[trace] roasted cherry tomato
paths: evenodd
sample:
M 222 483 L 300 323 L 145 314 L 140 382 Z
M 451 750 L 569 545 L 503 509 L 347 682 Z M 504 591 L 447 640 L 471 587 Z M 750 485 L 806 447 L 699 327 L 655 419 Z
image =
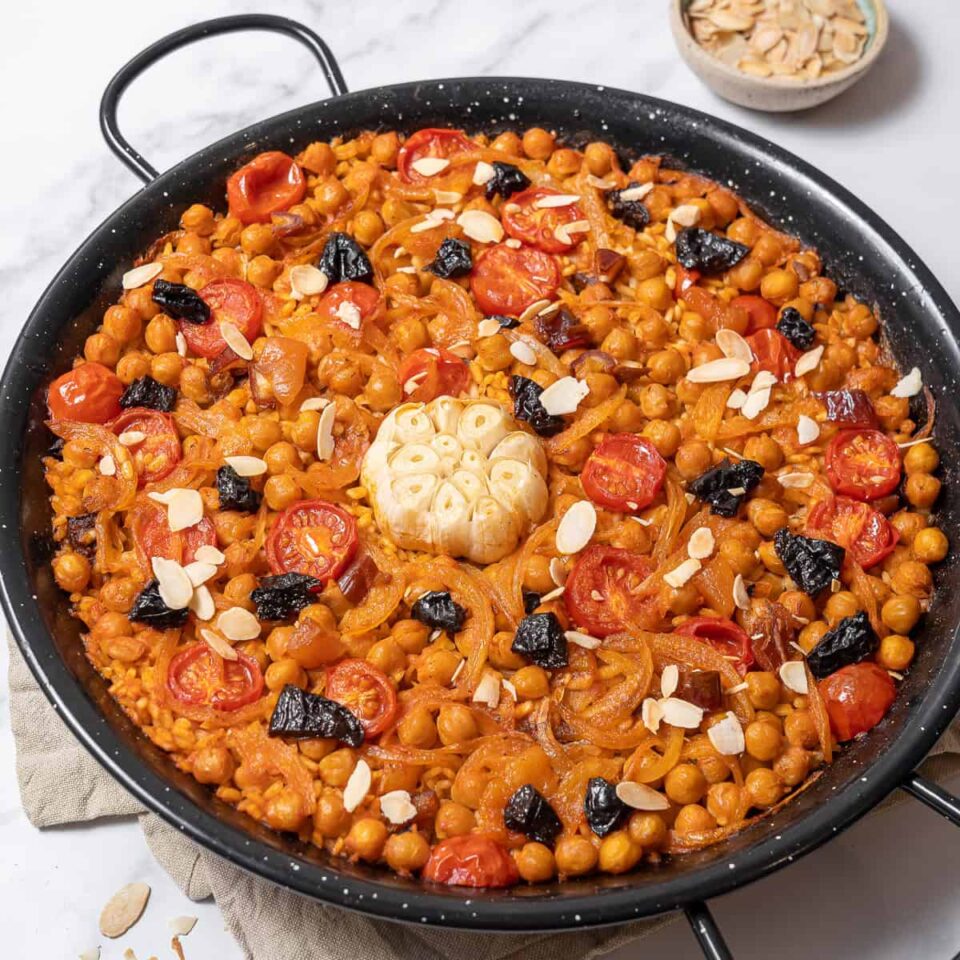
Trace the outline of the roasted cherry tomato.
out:
M 199 294 L 212 310 L 211 320 L 204 324 L 195 324 L 181 320 L 178 325 L 191 351 L 197 355 L 210 359 L 218 357 L 228 348 L 220 329 L 220 321 L 232 323 L 251 345 L 261 332 L 262 302 L 259 294 L 253 285 L 245 281 L 233 278 L 225 278 L 212 281 L 200 290 Z
M 422 873 L 424 879 L 432 882 L 453 885 L 490 888 L 511 886 L 519 881 L 519 871 L 514 861 L 507 851 L 493 838 L 477 834 L 465 834 L 447 838 L 434 846 Z
M 368 284 L 351 281 L 344 281 L 333 286 L 324 294 L 316 309 L 318 315 L 332 321 L 336 321 L 353 330 L 358 331 L 344 316 L 342 304 L 347 303 L 355 307 L 359 315 L 357 319 L 361 322 L 374 313 L 380 301 L 380 295 L 377 289 Z
M 595 637 L 604 637 L 624 629 L 647 616 L 656 599 L 652 596 L 641 596 L 638 591 L 639 585 L 654 571 L 654 565 L 650 558 L 619 548 L 596 544 L 588 547 L 580 554 L 567 580 L 564 599 L 568 611 L 575 622 Z
M 123 412 L 107 425 L 120 438 L 131 454 L 138 473 L 140 486 L 163 479 L 171 472 L 181 459 L 181 446 L 174 420 L 170 415 L 142 407 L 134 407 Z M 136 434 L 144 434 L 142 439 L 136 439 Z
M 648 440 L 634 434 L 624 433 L 607 436 L 591 453 L 581 473 L 581 482 L 588 497 L 595 503 L 608 509 L 623 512 L 634 512 L 649 505 L 659 493 L 665 477 L 666 464 L 654 445 Z
M 274 519 L 265 547 L 266 556 L 271 570 L 276 575 L 289 572 L 303 573 L 325 582 L 339 575 L 354 556 L 358 545 L 358 536 L 356 522 L 353 516 L 341 506 L 319 499 L 297 502 L 288 507 Z
M 261 696 L 264 685 L 263 676 L 256 660 L 237 651 L 237 661 L 228 661 L 213 652 L 206 644 L 201 642 L 186 648 L 176 655 L 170 663 L 167 680 L 168 689 L 175 699 L 185 704 L 207 704 L 221 711 L 232 711 L 253 702 Z
M 830 540 L 844 547 L 861 567 L 868 568 L 878 563 L 891 553 L 899 540 L 899 533 L 882 514 L 865 503 L 843 497 L 836 497 L 819 501 L 810 508 L 806 523 L 807 532 Z
M 819 689 L 829 715 L 832 729 L 838 741 L 846 741 L 873 728 L 885 715 L 895 698 L 895 683 L 888 673 L 874 662 L 866 661 L 841 668 L 820 682 Z
M 416 132 L 409 137 L 399 151 L 397 158 L 397 170 L 400 178 L 406 182 L 423 182 L 430 179 L 414 170 L 413 165 L 417 160 L 427 157 L 450 159 L 460 154 L 478 151 L 478 147 L 466 137 L 462 131 L 443 128 L 426 128 Z
M 463 359 L 442 348 L 423 348 L 415 351 L 402 362 L 398 371 L 398 378 L 407 400 L 415 402 L 428 402 L 441 395 L 457 396 L 466 389 L 470 380 L 469 368 Z
M 388 677 L 380 670 L 364 660 L 347 658 L 326 671 L 326 696 L 346 706 L 359 720 L 368 738 L 376 737 L 392 724 L 398 712 L 396 689 Z
M 775 328 L 777 321 L 777 308 L 762 296 L 746 294 L 736 297 L 730 302 L 734 306 L 740 307 L 746 311 L 749 319 L 747 334 L 754 334 L 761 330 Z
M 285 210 L 304 199 L 306 192 L 306 180 L 300 167 L 291 157 L 281 151 L 271 151 L 260 154 L 229 177 L 227 184 L 227 195 L 230 215 L 236 217 L 245 224 L 270 221 L 272 214 Z
M 735 658 L 734 665 L 742 677 L 754 663 L 754 655 L 750 638 L 740 626 L 730 620 L 711 617 L 693 617 L 676 628 L 675 633 L 693 637 L 707 643 L 726 657 Z
M 533 187 L 510 197 L 502 206 L 502 220 L 505 232 L 510 236 L 545 252 L 554 254 L 569 251 L 583 237 L 583 233 L 576 234 L 568 241 L 557 235 L 557 231 L 561 226 L 585 219 L 578 203 L 571 203 L 560 206 L 548 206 L 550 197 L 561 197 L 561 191 L 546 187 Z
M 765 370 L 771 373 L 781 382 L 793 378 L 795 365 L 801 354 L 777 329 L 762 329 L 747 337 L 746 341 L 750 347 L 756 359 L 752 366 L 753 371 Z
M 844 430 L 835 436 L 825 451 L 825 469 L 831 486 L 835 492 L 860 500 L 873 500 L 881 498 L 893 492 L 899 484 L 901 477 L 901 458 L 899 449 L 894 441 L 878 430 Z
M 157 556 L 176 561 L 184 566 L 196 560 L 196 551 L 206 545 L 217 547 L 216 531 L 212 520 L 205 516 L 198 524 L 173 533 L 169 527 L 166 508 L 150 500 L 145 499 L 136 505 L 130 516 L 131 529 L 136 549 L 146 569 L 150 570 L 150 558 Z
M 121 412 L 119 400 L 125 389 L 124 384 L 112 371 L 99 363 L 87 362 L 62 375 L 51 383 L 48 392 L 47 404 L 51 416 L 57 420 L 73 420 L 91 423 L 104 423 Z
M 531 304 L 542 299 L 552 299 L 562 279 L 555 257 L 530 247 L 512 248 L 502 243 L 486 249 L 477 259 L 470 279 L 471 289 L 481 309 L 488 315 L 518 316 Z
M 688 269 L 677 263 L 675 266 L 676 278 L 674 291 L 677 298 L 681 297 L 692 287 L 697 283 L 701 276 L 700 270 L 692 269 Z

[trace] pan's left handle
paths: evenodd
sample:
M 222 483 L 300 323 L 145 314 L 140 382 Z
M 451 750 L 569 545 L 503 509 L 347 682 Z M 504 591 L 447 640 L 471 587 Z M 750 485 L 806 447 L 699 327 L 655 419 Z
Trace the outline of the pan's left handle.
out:
M 131 82 L 150 66 L 170 53 L 199 40 L 222 34 L 251 30 L 261 30 L 285 34 L 303 44 L 316 58 L 333 95 L 338 96 L 346 93 L 348 89 L 339 65 L 324 40 L 310 28 L 296 21 L 284 17 L 267 14 L 244 14 L 214 19 L 191 25 L 162 38 L 139 53 L 119 70 L 106 87 L 100 103 L 100 125 L 102 134 L 113 153 L 137 176 L 147 184 L 159 176 L 158 171 L 125 139 L 118 126 L 117 109 L 121 96 Z

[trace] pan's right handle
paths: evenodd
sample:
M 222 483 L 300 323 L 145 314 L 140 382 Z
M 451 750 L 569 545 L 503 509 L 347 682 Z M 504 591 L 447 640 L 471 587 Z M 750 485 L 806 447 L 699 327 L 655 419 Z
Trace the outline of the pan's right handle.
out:
M 348 89 L 339 65 L 327 45 L 313 30 L 302 24 L 288 18 L 267 14 L 244 14 L 214 19 L 191 25 L 160 39 L 134 57 L 117 72 L 105 89 L 100 106 L 100 125 L 102 134 L 113 153 L 137 176 L 146 184 L 157 178 L 159 173 L 125 138 L 118 128 L 117 108 L 122 95 L 131 82 L 150 66 L 170 53 L 194 42 L 213 36 L 247 30 L 261 30 L 282 33 L 302 43 L 316 58 L 334 97 L 345 94 Z
M 951 794 L 932 781 L 914 771 L 907 778 L 901 785 L 902 789 L 947 819 L 956 826 L 960 826 L 960 798 Z

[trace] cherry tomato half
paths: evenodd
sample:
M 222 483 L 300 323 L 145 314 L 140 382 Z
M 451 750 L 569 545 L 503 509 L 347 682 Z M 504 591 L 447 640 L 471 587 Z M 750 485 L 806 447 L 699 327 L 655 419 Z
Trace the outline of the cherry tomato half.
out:
M 694 617 L 677 627 L 675 633 L 692 637 L 707 643 L 724 656 L 736 658 L 735 667 L 742 677 L 754 663 L 754 655 L 750 638 L 738 624 L 726 619 L 710 617 Z
M 895 683 L 888 673 L 874 662 L 866 661 L 844 667 L 822 680 L 818 687 L 829 715 L 832 729 L 838 741 L 846 741 L 873 728 L 885 715 L 895 698 Z
M 893 492 L 901 480 L 901 458 L 899 449 L 894 441 L 878 430 L 846 430 L 838 433 L 829 444 L 825 452 L 825 469 L 831 486 L 835 492 L 860 500 L 873 500 L 881 498 Z
M 596 544 L 586 548 L 579 556 L 566 582 L 564 601 L 572 619 L 593 636 L 602 638 L 626 628 L 649 614 L 656 601 L 654 596 L 640 596 L 636 589 L 654 571 L 654 565 L 650 558 L 619 548 Z
M 891 553 L 899 540 L 899 533 L 882 514 L 865 503 L 843 497 L 836 497 L 819 501 L 810 508 L 806 522 L 807 531 L 843 546 L 860 566 L 866 569 L 878 563 Z
M 595 503 L 608 509 L 623 512 L 634 512 L 648 506 L 658 494 L 665 478 L 666 464 L 654 445 L 648 440 L 633 434 L 623 433 L 609 436 L 600 443 L 589 456 L 581 474 L 581 482 L 588 497 Z
M 577 202 L 555 207 L 539 205 L 550 197 L 561 196 L 561 191 L 546 187 L 532 187 L 510 197 L 502 207 L 502 219 L 504 230 L 508 235 L 542 251 L 555 254 L 566 252 L 576 245 L 576 240 L 569 242 L 556 235 L 557 227 L 583 219 L 582 211 Z
M 678 262 L 675 266 L 676 278 L 674 291 L 677 298 L 681 297 L 692 287 L 697 283 L 701 276 L 700 271 L 695 269 L 688 269 Z
M 432 882 L 453 885 L 490 888 L 511 886 L 519 881 L 519 871 L 514 861 L 507 851 L 491 837 L 475 834 L 465 834 L 447 838 L 434 846 L 422 873 L 424 879 Z
M 795 365 L 801 354 L 778 330 L 766 328 L 745 338 L 756 359 L 752 366 L 753 371 L 765 370 L 771 373 L 781 381 L 786 381 L 793 377 Z
M 231 175 L 227 182 L 227 196 L 230 215 L 238 218 L 245 224 L 270 221 L 272 214 L 285 210 L 304 199 L 306 192 L 306 181 L 299 165 L 288 155 L 279 151 L 271 151 L 260 154 Z
M 213 652 L 206 644 L 201 642 L 186 648 L 176 655 L 170 663 L 167 680 L 168 689 L 175 699 L 185 704 L 207 704 L 221 711 L 232 711 L 253 702 L 261 696 L 264 685 L 263 676 L 257 661 L 237 651 L 237 661 L 228 661 Z
M 194 324 L 183 320 L 179 321 L 179 328 L 193 354 L 210 359 L 218 357 L 228 348 L 220 330 L 220 322 L 228 322 L 234 325 L 251 345 L 261 332 L 262 300 L 255 287 L 246 281 L 233 278 L 213 280 L 199 291 L 200 296 L 210 306 L 212 313 L 211 319 L 205 324 Z
M 418 402 L 428 402 L 441 395 L 457 396 L 467 388 L 470 380 L 469 368 L 463 359 L 442 348 L 423 348 L 415 351 L 402 362 L 398 371 L 398 378 L 407 400 Z
M 265 547 L 266 556 L 272 572 L 277 575 L 289 572 L 303 573 L 325 582 L 339 575 L 353 557 L 358 545 L 358 533 L 355 519 L 348 511 L 338 505 L 319 499 L 297 502 L 288 507 L 274 519 Z
M 732 306 L 740 307 L 746 311 L 749 319 L 747 330 L 747 334 L 753 334 L 763 329 L 775 328 L 777 321 L 777 308 L 762 296 L 746 294 L 736 297 L 731 302 Z
M 140 486 L 163 479 L 171 472 L 181 459 L 181 444 L 173 418 L 169 415 L 149 408 L 135 407 L 124 411 L 107 425 L 111 431 L 119 437 L 127 434 L 125 445 L 131 454 L 138 474 Z M 144 434 L 143 440 L 134 440 L 134 434 Z
M 488 248 L 477 258 L 470 279 L 471 290 L 481 309 L 488 315 L 518 316 L 531 304 L 542 299 L 552 299 L 561 281 L 561 275 L 554 257 L 532 247 L 511 248 L 502 243 Z
M 426 128 L 416 132 L 409 137 L 399 151 L 397 158 L 397 168 L 400 178 L 406 182 L 421 182 L 431 179 L 419 173 L 412 166 L 417 160 L 427 157 L 450 159 L 460 154 L 473 152 L 479 149 L 476 144 L 469 140 L 462 131 L 443 128 Z
M 380 295 L 376 288 L 367 284 L 350 281 L 344 281 L 333 286 L 323 295 L 316 309 L 318 315 L 328 320 L 338 322 L 356 332 L 355 328 L 345 321 L 339 311 L 343 303 L 352 304 L 359 312 L 359 320 L 362 322 L 374 313 L 380 301 Z
M 216 531 L 212 520 L 205 516 L 198 524 L 173 533 L 169 527 L 166 508 L 150 500 L 145 499 L 138 503 L 130 515 L 130 525 L 136 550 L 146 570 L 150 570 L 150 558 L 157 556 L 176 561 L 182 565 L 186 565 L 196 560 L 196 550 L 205 545 L 217 547 Z
M 376 737 L 392 724 L 398 712 L 396 689 L 388 677 L 379 669 L 362 659 L 346 659 L 326 671 L 326 696 L 347 707 L 359 720 L 368 738 Z
M 62 375 L 51 383 L 48 392 L 47 405 L 52 417 L 57 420 L 73 420 L 91 423 L 104 423 L 121 412 L 119 401 L 125 388 L 121 380 L 108 368 L 98 363 L 87 362 Z

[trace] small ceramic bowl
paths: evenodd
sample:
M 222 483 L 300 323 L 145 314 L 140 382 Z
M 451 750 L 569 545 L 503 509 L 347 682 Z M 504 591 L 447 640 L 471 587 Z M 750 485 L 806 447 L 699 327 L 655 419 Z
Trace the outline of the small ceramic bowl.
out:
M 856 0 L 865 17 L 868 37 L 864 52 L 860 59 L 842 70 L 810 80 L 797 80 L 774 76 L 764 78 L 748 75 L 724 63 L 700 46 L 689 32 L 684 13 L 691 0 L 670 0 L 671 29 L 680 54 L 694 73 L 718 95 L 739 105 L 754 109 L 773 112 L 797 111 L 817 106 L 833 98 L 861 79 L 872 67 L 888 39 L 889 19 L 884 0 Z

